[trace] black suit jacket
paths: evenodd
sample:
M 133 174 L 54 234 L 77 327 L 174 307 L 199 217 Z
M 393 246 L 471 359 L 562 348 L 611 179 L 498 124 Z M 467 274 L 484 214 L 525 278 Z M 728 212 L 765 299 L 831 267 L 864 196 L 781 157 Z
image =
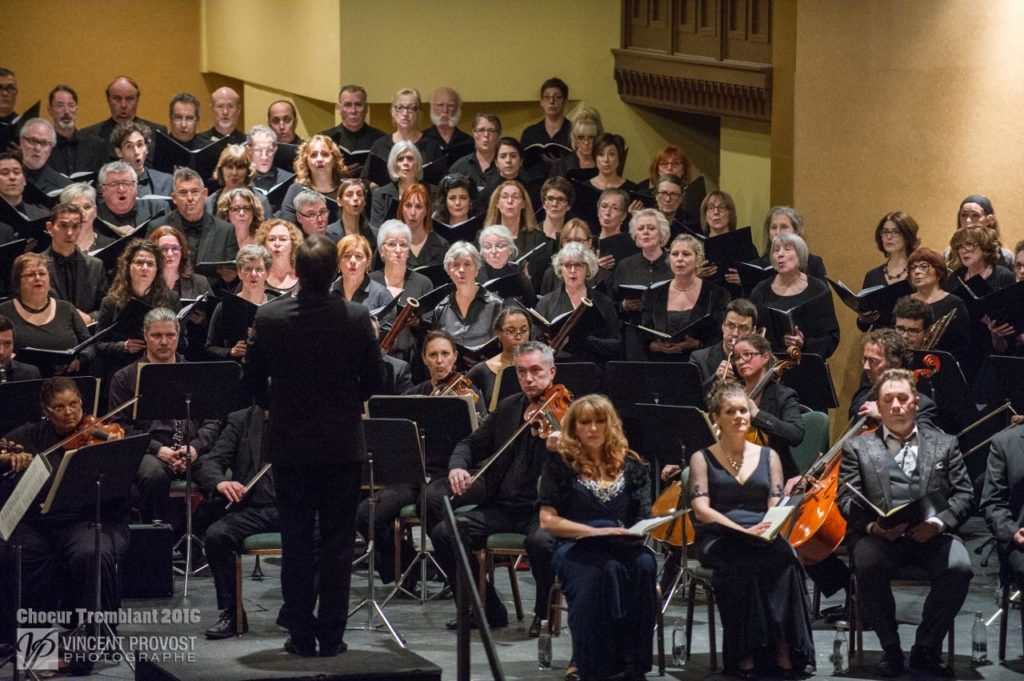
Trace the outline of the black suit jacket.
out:
M 227 422 L 214 445 L 203 457 L 199 458 L 193 472 L 196 483 L 207 497 L 213 497 L 218 494 L 216 487 L 220 482 L 234 480 L 246 485 L 266 462 L 262 450 L 265 421 L 264 410 L 256 405 L 228 414 Z M 255 506 L 273 505 L 275 499 L 271 471 L 266 474 L 246 496 L 242 502 Z
M 992 440 L 980 507 L 1001 551 L 1005 554 L 1014 548 L 1012 537 L 1024 524 L 1024 426 L 1019 425 L 996 435 Z
M 40 370 L 36 366 L 29 364 L 20 362 L 16 360 L 11 360 L 10 364 L 7 370 L 7 380 L 10 381 L 36 380 L 41 378 Z
M 183 218 L 176 209 L 163 220 L 163 224 L 173 226 L 184 232 L 189 239 L 190 259 L 193 265 L 205 262 L 216 262 L 233 261 L 239 248 L 233 226 L 229 223 L 204 212 L 201 231 L 197 242 L 193 243 L 195 236 L 183 227 Z M 148 232 L 155 230 L 159 225 L 151 224 Z
M 269 451 L 274 465 L 303 465 L 335 461 L 354 462 L 364 459 L 365 451 L 360 423 L 364 400 L 379 391 L 382 373 L 380 353 L 367 308 L 327 293 L 300 292 L 296 297 L 282 297 L 260 307 L 256 315 L 243 364 L 243 380 L 256 396 L 258 403 L 270 409 Z M 268 391 L 267 378 L 273 383 Z
M 133 226 L 139 226 L 149 219 L 160 215 L 165 212 L 165 202 L 137 199 L 135 206 L 135 214 Z M 125 222 L 118 218 L 100 197 L 97 201 L 97 217 L 102 221 L 115 226 L 121 226 Z
M 892 458 L 883 439 L 883 430 L 880 426 L 876 431 L 850 439 L 845 445 L 840 466 L 840 489 L 838 495 L 838 505 L 847 522 L 847 537 L 851 543 L 866 535 L 868 524 L 877 520 L 876 514 L 847 489 L 847 484 L 859 490 L 876 506 L 884 510 L 891 508 L 891 488 L 888 465 Z M 973 488 L 955 437 L 918 422 L 918 466 L 921 495 L 940 490 L 948 500 L 948 509 L 938 515 L 948 530 L 953 530 L 967 518 L 973 498 Z
M 752 420 L 752 424 L 767 435 L 768 445 L 777 452 L 783 466 L 784 474 L 788 477 L 799 474 L 790 451 L 791 447 L 800 443 L 804 436 L 800 407 L 797 393 L 791 388 L 780 383 L 770 382 L 764 389 L 760 398 L 758 415 Z
M 715 379 L 717 371 L 725 356 L 721 341 L 713 345 L 695 350 L 690 355 L 689 361 L 697 366 L 701 373 L 702 385 L 705 391 L 710 390 Z
M 91 135 L 99 138 L 107 144 L 109 160 L 116 160 L 116 155 L 113 146 L 110 141 L 112 133 L 118 124 L 111 118 L 92 125 L 80 131 L 83 134 Z M 167 130 L 166 126 L 137 117 L 135 121 L 147 125 L 151 130 L 154 135 L 159 130 L 166 134 Z M 153 140 L 149 140 L 150 151 L 152 151 Z
M 469 470 L 476 468 L 487 458 L 494 454 L 497 449 L 511 438 L 512 434 L 521 426 L 528 399 L 522 392 L 502 399 L 493 413 L 488 416 L 476 430 L 456 445 L 450 457 L 448 467 L 449 471 L 459 468 Z M 488 493 L 487 498 L 493 502 L 492 496 L 499 490 L 502 479 L 511 466 L 515 451 L 508 451 L 498 459 L 484 472 L 483 479 Z M 531 433 L 526 432 L 518 436 L 523 438 L 534 437 Z
M 70 302 L 78 309 L 84 311 L 95 319 L 98 315 L 102 300 L 106 294 L 108 284 L 103 262 L 97 258 L 80 252 L 76 255 L 81 259 L 76 269 L 76 294 L 75 299 L 71 299 L 68 293 L 64 288 L 64 283 L 61 277 L 56 276 L 55 266 L 51 259 L 48 263 L 48 269 L 50 273 L 51 290 L 55 297 Z M 48 248 L 43 254 L 50 258 L 54 257 L 52 249 Z

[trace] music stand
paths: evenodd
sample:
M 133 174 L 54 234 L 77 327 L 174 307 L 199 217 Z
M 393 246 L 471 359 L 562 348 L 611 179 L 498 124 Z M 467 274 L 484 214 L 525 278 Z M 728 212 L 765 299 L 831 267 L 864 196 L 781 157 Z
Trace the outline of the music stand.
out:
M 240 365 L 234 361 L 214 362 L 157 364 L 139 364 L 136 393 L 138 398 L 132 420 L 185 420 L 185 447 L 189 446 L 194 434 L 191 432 L 193 419 L 223 419 L 227 414 L 241 406 L 239 397 Z M 189 578 L 192 573 L 192 546 L 194 541 L 202 550 L 202 544 L 192 531 L 192 496 L 193 490 L 191 457 L 186 455 L 185 482 L 186 532 L 174 547 L 186 542 L 184 594 L 187 599 Z
M 41 389 L 46 379 L 29 380 L 0 383 L 0 434 L 6 433 L 23 424 L 40 420 L 41 416 Z M 72 377 L 82 396 L 84 414 L 96 415 L 99 401 L 99 379 L 91 376 L 76 376 Z
M 920 379 L 917 384 L 918 392 L 926 392 L 929 386 L 938 408 L 939 426 L 947 432 L 955 433 L 976 419 L 978 411 L 971 399 L 971 393 L 958 362 L 952 354 L 937 350 L 912 350 L 913 359 L 909 369 L 913 370 L 925 368 L 930 368 L 924 362 L 925 357 L 931 355 L 939 360 L 940 368 L 932 372 L 931 377 Z
M 395 484 L 418 484 L 422 486 L 425 475 L 423 459 L 420 453 L 420 438 L 414 422 L 403 419 L 370 419 L 362 421 L 367 458 L 362 481 L 370 487 L 366 557 L 368 561 L 368 595 L 349 612 L 349 618 L 365 606 L 367 610 L 366 630 L 373 631 L 377 629 L 374 620 L 375 612 L 401 648 L 406 648 L 406 641 L 389 621 L 382 608 L 387 602 L 379 604 L 375 597 L 376 576 L 375 572 L 377 487 Z
M 148 434 L 135 436 L 85 447 L 73 452 L 67 452 L 52 474 L 52 483 L 43 506 L 43 515 L 80 510 L 91 492 L 94 497 L 94 543 L 95 563 L 93 636 L 95 637 L 96 652 L 100 651 L 101 632 L 103 628 L 134 672 L 135 666 L 126 655 L 109 622 L 97 614 L 102 612 L 102 560 L 100 552 L 102 529 L 102 505 L 126 500 L 149 442 Z M 84 630 L 86 626 L 83 622 L 80 626 Z
M 635 418 L 637 414 L 636 404 L 644 403 L 663 404 L 703 408 L 705 406 L 700 371 L 696 365 L 689 362 L 674 363 L 660 362 L 625 362 L 613 361 L 606 364 L 606 381 L 609 397 L 623 418 Z
M 989 355 L 984 361 L 974 383 L 974 390 L 973 399 L 976 404 L 990 406 L 1009 400 L 1018 412 L 1024 410 L 1024 357 Z
M 604 392 L 603 373 L 597 365 L 591 362 L 567 362 L 565 363 L 556 363 L 556 371 L 555 382 L 565 386 L 572 394 L 575 399 L 589 394 Z M 514 381 L 518 387 L 518 380 Z
M 819 411 L 827 414 L 829 409 L 838 408 L 838 403 L 833 381 L 827 362 L 819 355 L 806 353 L 801 355 L 799 363 L 785 371 L 780 383 L 791 388 L 797 392 L 800 403 L 814 411 Z M 785 355 L 776 354 L 776 359 L 785 359 Z

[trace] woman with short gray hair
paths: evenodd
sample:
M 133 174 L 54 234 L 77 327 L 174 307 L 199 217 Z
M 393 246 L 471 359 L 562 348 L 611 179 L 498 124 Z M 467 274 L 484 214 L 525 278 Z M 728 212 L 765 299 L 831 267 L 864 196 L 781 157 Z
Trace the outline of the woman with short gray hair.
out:
M 588 285 L 588 281 L 599 271 L 597 257 L 591 250 L 578 243 L 568 243 L 563 246 L 553 259 L 553 270 L 563 284 L 539 299 L 535 310 L 549 322 L 564 314 L 573 312 L 584 306 L 579 322 L 563 346 L 554 348 L 560 360 L 593 362 L 603 365 L 606 361 L 617 359 L 621 353 L 621 336 L 619 319 L 613 302 L 608 296 Z M 557 328 L 547 332 L 549 343 L 557 332 Z
M 512 260 L 518 253 L 518 248 L 510 231 L 504 225 L 491 225 L 481 230 L 478 240 L 483 263 L 476 280 L 482 284 L 505 277 L 510 277 L 500 285 L 501 290 L 492 291 L 504 300 L 513 297 L 527 307 L 532 307 L 537 300 L 532 283 L 522 272 L 522 268 Z
M 78 207 L 83 212 L 82 227 L 77 240 L 77 246 L 84 253 L 89 254 L 113 243 L 115 239 L 109 236 L 97 233 L 93 227 L 97 216 L 96 200 L 97 196 L 96 191 L 92 186 L 84 183 L 73 183 L 64 188 L 61 192 L 59 198 L 59 203 L 70 203 Z
M 377 234 L 377 255 L 383 265 L 368 274 L 370 279 L 386 287 L 392 296 L 398 297 L 397 307 L 380 320 L 382 336 L 386 334 L 396 316 L 398 311 L 406 306 L 409 298 L 417 299 L 434 288 L 429 278 L 409 268 L 408 263 L 412 239 L 411 231 L 407 225 L 398 220 L 388 220 L 381 225 Z M 414 338 L 408 327 L 402 330 L 389 354 L 409 362 L 419 354 Z
M 227 320 L 250 319 L 256 314 L 253 306 L 257 307 L 265 303 L 270 299 L 266 287 L 266 281 L 273 257 L 263 245 L 249 244 L 239 249 L 235 260 L 241 287 L 237 293 L 217 304 L 212 315 L 205 347 L 207 354 L 212 358 L 218 360 L 233 360 L 241 362 L 245 354 L 249 328 Z M 232 308 L 232 312 L 225 312 L 225 305 Z M 234 313 L 241 310 L 241 316 Z
M 456 289 L 439 303 L 433 314 L 433 328 L 447 331 L 461 347 L 472 348 L 482 345 L 492 339 L 493 324 L 502 307 L 501 300 L 486 290 L 476 280 L 482 261 L 480 254 L 471 243 L 459 241 L 449 247 L 444 259 L 444 266 Z M 462 360 L 467 360 L 464 354 Z

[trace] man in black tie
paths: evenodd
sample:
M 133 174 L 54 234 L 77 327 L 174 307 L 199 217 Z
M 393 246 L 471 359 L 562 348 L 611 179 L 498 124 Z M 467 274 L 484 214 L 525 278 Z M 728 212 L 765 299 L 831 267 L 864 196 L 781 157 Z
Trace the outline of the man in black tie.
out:
M 250 129 L 246 144 L 251 154 L 253 171 L 251 183 L 252 187 L 267 192 L 290 178 L 295 174 L 274 165 L 275 156 L 278 150 L 278 138 L 274 130 L 265 125 L 257 124 Z M 279 209 L 283 194 L 273 200 L 268 196 L 275 211 Z M 265 216 L 268 220 L 271 216 Z
M 297 249 L 295 266 L 300 292 L 258 309 L 243 362 L 243 379 L 261 406 L 269 407 L 268 449 L 273 467 L 283 543 L 282 589 L 291 635 L 284 650 L 304 656 L 322 656 L 333 656 L 348 649 L 343 640 L 347 618 L 353 548 L 365 447 L 361 426 L 362 402 L 379 390 L 381 379 L 380 354 L 367 308 L 331 294 L 329 288 L 337 273 L 336 249 L 330 239 L 319 235 L 307 238 Z M 314 547 L 314 528 L 319 524 L 319 572 Z
M 0 382 L 40 379 L 41 375 L 38 368 L 32 365 L 19 362 L 14 360 L 14 336 L 13 325 L 7 317 L 0 315 Z
M 877 403 L 882 425 L 875 431 L 846 442 L 840 469 L 839 508 L 848 522 L 846 537 L 857 582 L 860 612 L 868 617 L 884 650 L 876 673 L 886 678 L 902 674 L 904 664 L 891 585 L 901 565 L 913 565 L 926 571 L 931 583 L 909 662 L 911 669 L 942 673 L 940 650 L 943 638 L 965 600 L 972 575 L 971 563 L 962 539 L 952 533 L 967 517 L 973 498 L 972 486 L 955 438 L 917 420 L 918 398 L 912 373 L 895 368 L 882 374 L 877 385 Z M 906 522 L 890 527 L 881 523 L 877 513 L 851 490 L 855 490 L 884 512 L 937 491 L 947 500 L 947 508 L 910 527 Z

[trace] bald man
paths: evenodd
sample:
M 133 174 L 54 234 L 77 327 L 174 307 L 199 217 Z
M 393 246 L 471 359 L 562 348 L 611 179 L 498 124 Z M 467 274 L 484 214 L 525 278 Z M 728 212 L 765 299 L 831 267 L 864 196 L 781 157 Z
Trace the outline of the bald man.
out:
M 302 144 L 303 139 L 296 134 L 297 118 L 297 113 L 293 104 L 286 100 L 279 100 L 274 102 L 268 107 L 267 120 L 267 126 L 273 130 L 277 136 L 277 143 L 292 144 L 297 145 Z
M 167 127 L 144 119 L 137 116 L 137 110 L 141 95 L 141 91 L 135 80 L 127 76 L 118 76 L 108 86 L 106 90 L 107 103 L 111 114 L 110 118 L 83 129 L 81 133 L 100 138 L 108 144 L 108 160 L 116 160 L 114 148 L 110 140 L 115 127 L 133 122 L 139 122 L 149 126 L 151 130 L 157 130 L 166 133 Z
M 204 131 L 198 135 L 212 141 L 218 141 L 226 136 L 231 144 L 244 144 L 247 138 L 245 134 L 236 128 L 241 112 L 240 95 L 230 87 L 220 87 L 211 94 L 211 108 L 214 118 L 214 126 L 208 130 Z
M 443 86 L 436 89 L 431 96 L 431 119 L 433 126 L 424 131 L 424 135 L 436 139 L 443 149 L 458 146 L 465 146 L 467 151 L 473 147 L 473 137 L 456 127 L 461 115 L 462 101 L 458 92 L 448 86 Z

